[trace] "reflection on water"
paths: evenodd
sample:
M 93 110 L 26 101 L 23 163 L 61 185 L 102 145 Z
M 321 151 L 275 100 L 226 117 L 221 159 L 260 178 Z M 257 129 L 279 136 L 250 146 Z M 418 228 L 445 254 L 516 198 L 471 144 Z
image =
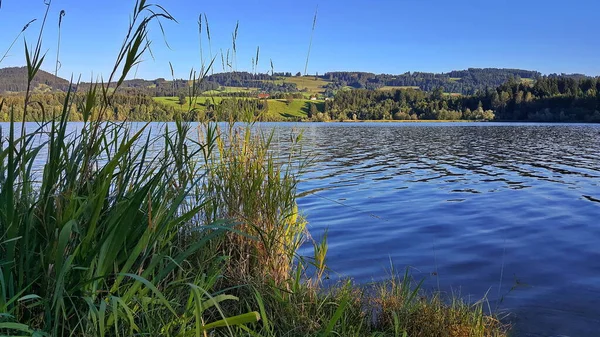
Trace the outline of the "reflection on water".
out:
M 310 223 L 313 234 L 318 235 L 325 228 L 329 229 L 329 266 L 340 276 L 364 282 L 385 278 L 390 258 L 397 268 L 411 266 L 416 277 L 427 277 L 426 288 L 452 292 L 477 300 L 487 294 L 490 304 L 514 314 L 515 334 L 519 336 L 597 336 L 600 331 L 600 125 L 476 124 L 342 124 L 296 124 L 295 128 L 304 129 L 304 146 L 317 158 L 299 185 L 304 195 L 299 202 Z

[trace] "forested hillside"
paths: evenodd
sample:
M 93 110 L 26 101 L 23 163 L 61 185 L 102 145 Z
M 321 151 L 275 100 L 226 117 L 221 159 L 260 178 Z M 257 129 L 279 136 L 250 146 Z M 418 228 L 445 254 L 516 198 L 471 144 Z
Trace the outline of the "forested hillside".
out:
M 4 68 L 0 69 L 0 93 L 7 92 L 23 92 L 27 90 L 27 69 L 24 67 L 11 67 L 9 68 Z M 39 70 L 32 83 L 31 90 L 46 91 L 58 90 L 65 91 L 69 88 L 69 81 L 55 76 L 42 70 Z
M 280 80 L 283 76 L 273 76 L 265 74 L 253 74 L 246 72 L 227 72 L 210 75 L 195 84 L 199 92 L 215 90 L 223 86 L 245 88 L 252 88 L 253 90 L 271 93 L 289 93 L 298 92 L 297 84 Z M 162 78 L 151 80 L 139 79 L 125 80 L 121 86 L 128 92 L 134 91 L 154 97 L 171 96 L 177 96 L 182 93 L 188 95 L 190 87 L 190 81 L 186 79 L 167 80 Z M 0 69 L 0 93 L 23 92 L 27 90 L 27 71 L 25 67 L 17 67 Z M 38 92 L 61 91 L 66 92 L 70 82 L 40 69 L 33 82 L 32 90 Z M 82 78 L 82 82 L 78 86 L 78 90 L 85 90 L 89 87 L 88 79 Z M 288 73 L 283 75 L 292 75 Z
M 414 87 L 426 91 L 432 91 L 437 88 L 442 87 L 447 92 L 465 94 L 473 94 L 479 90 L 484 90 L 487 88 L 494 88 L 506 82 L 512 78 L 519 81 L 523 79 L 532 81 L 542 76 L 539 72 L 533 71 L 514 69 L 480 68 L 470 68 L 466 70 L 453 71 L 448 73 L 441 73 L 409 72 L 397 75 L 385 74 L 377 74 L 361 72 L 328 72 L 322 77 L 335 83 L 334 87 L 342 87 L 347 86 L 360 89 L 361 88 L 372 90 L 380 89 L 386 87 Z
M 406 73 L 397 75 L 360 72 L 329 72 L 317 77 L 326 81 L 323 90 L 326 96 L 332 97 L 339 89 L 350 88 L 374 90 L 384 88 L 393 89 L 405 87 L 411 87 L 426 91 L 431 91 L 442 86 L 445 92 L 468 94 L 473 94 L 479 90 L 498 87 L 512 78 L 520 81 L 531 82 L 542 76 L 539 72 L 526 70 L 489 68 L 481 69 L 470 68 L 441 74 L 418 72 Z M 215 90 L 221 87 L 230 87 L 249 88 L 259 91 L 274 93 L 280 92 L 291 93 L 299 91 L 298 85 L 292 81 L 293 77 L 291 73 L 279 73 L 274 75 L 264 74 L 255 74 L 247 72 L 223 72 L 207 76 L 198 86 L 199 91 Z M 182 92 L 187 93 L 190 82 L 186 79 L 169 80 L 162 78 L 151 80 L 136 79 L 124 81 L 122 88 L 132 88 L 140 92 L 154 97 L 169 96 L 176 96 Z M 0 92 L 21 92 L 26 90 L 26 68 L 5 68 L 0 70 Z M 54 90 L 65 91 L 68 87 L 68 81 L 54 76 L 41 70 L 34 81 L 34 88 L 42 90 Z M 90 80 L 83 78 L 80 86 L 86 89 L 86 82 Z M 559 75 L 581 78 L 586 75 Z

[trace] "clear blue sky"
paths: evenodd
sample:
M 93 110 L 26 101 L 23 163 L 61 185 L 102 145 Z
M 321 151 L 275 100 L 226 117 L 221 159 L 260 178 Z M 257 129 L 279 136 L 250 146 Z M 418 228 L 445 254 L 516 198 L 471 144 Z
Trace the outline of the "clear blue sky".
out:
M 166 37 L 172 49 L 166 48 L 157 25 L 152 30 L 154 61 L 148 54 L 136 73 L 138 78 L 170 77 L 169 60 L 174 66 L 177 77 L 187 77 L 190 69 L 200 65 L 197 19 L 200 13 L 207 13 L 211 31 L 213 54 L 231 47 L 231 35 L 238 19 L 240 23 L 238 38 L 237 70 L 250 70 L 252 58 L 260 45 L 259 72 L 267 72 L 270 58 L 274 61 L 275 71 L 303 72 L 309 42 L 314 11 L 319 5 L 317 24 L 308 69 L 309 73 L 343 70 L 368 71 L 378 73 L 402 73 L 408 71 L 444 72 L 471 67 L 521 68 L 549 73 L 584 73 L 590 75 L 600 75 L 600 29 L 598 25 L 600 1 L 596 0 L 453 0 L 343 0 L 307 0 L 303 1 L 279 0 L 256 1 L 250 0 L 203 1 L 197 0 L 154 0 L 169 10 L 179 23 L 165 22 Z M 43 69 L 54 72 L 58 14 L 63 8 L 67 13 L 63 21 L 60 76 L 102 74 L 106 76 L 110 70 L 127 26 L 134 0 L 53 0 L 44 45 L 49 54 Z M 4 52 L 26 22 L 34 18 L 41 18 L 45 9 L 42 0 L 3 0 L 0 12 L 0 53 Z M 23 44 L 21 39 L 0 67 L 24 65 Z M 32 44 L 37 36 L 40 19 L 25 32 L 28 40 Z M 205 54 L 210 53 L 205 35 L 203 36 Z M 216 71 L 222 70 L 219 56 Z

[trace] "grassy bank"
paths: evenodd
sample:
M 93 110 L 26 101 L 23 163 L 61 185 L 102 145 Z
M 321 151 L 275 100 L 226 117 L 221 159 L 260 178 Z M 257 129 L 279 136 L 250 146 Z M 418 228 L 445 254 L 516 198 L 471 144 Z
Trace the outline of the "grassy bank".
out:
M 36 125 L 14 120 L 13 108 L 0 101 L 0 112 L 12 116 L 8 129 L 2 129 L 0 149 L 0 335 L 35 336 L 505 336 L 505 329 L 496 318 L 483 312 L 484 302 L 470 304 L 436 295 L 426 296 L 410 275 L 392 272 L 389 281 L 362 287 L 346 281 L 330 288 L 321 285 L 327 266 L 327 235 L 320 241 L 312 240 L 296 202 L 296 187 L 306 161 L 300 150 L 301 135 L 291 134 L 292 147 L 284 157 L 272 150 L 272 133 L 253 130 L 251 124 L 221 128 L 214 124 L 190 124 L 178 120 L 174 127 L 150 132 L 148 125 L 136 130 L 131 124 L 110 122 L 112 103 L 121 83 L 145 52 L 148 26 L 157 19 L 172 20 L 164 9 L 139 0 L 131 16 L 131 25 L 107 81 L 91 86 L 83 96 L 67 92 L 62 110 Z M 28 81 L 32 82 L 44 59 L 41 39 L 27 51 Z M 84 120 L 77 130 L 69 126 L 71 107 L 76 107 Z M 298 248 L 304 244 L 313 245 L 312 257 L 298 256 Z M 23 121 L 32 102 L 28 89 L 23 106 Z M 195 96 L 191 95 L 188 114 L 194 113 Z M 252 120 L 252 116 L 243 111 L 238 114 Z

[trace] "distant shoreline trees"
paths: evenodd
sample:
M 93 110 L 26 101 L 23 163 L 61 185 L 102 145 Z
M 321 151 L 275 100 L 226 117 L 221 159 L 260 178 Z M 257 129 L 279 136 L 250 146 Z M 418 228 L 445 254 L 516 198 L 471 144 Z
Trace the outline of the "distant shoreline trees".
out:
M 339 91 L 333 99 L 325 102 L 325 112 L 332 119 L 340 118 L 351 119 L 355 114 L 359 120 L 455 120 L 459 119 L 472 120 L 533 121 L 554 122 L 600 122 L 600 79 L 587 77 L 583 78 L 564 76 L 548 76 L 539 78 L 533 85 L 512 79 L 495 89 L 486 89 L 471 95 L 449 95 L 444 93 L 441 87 L 431 92 L 413 89 L 388 90 L 390 91 L 360 89 Z

